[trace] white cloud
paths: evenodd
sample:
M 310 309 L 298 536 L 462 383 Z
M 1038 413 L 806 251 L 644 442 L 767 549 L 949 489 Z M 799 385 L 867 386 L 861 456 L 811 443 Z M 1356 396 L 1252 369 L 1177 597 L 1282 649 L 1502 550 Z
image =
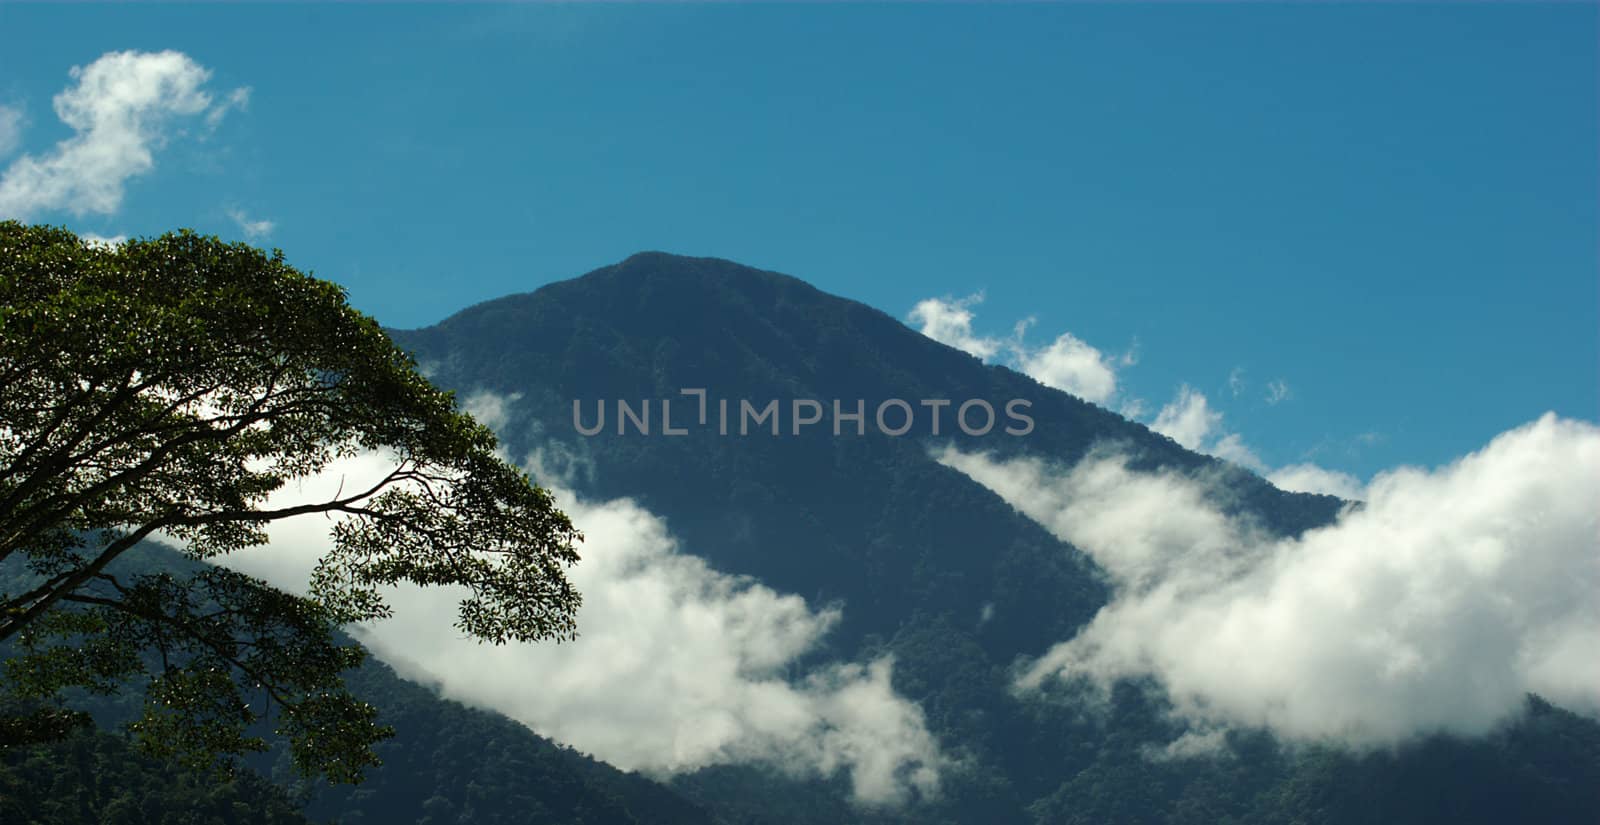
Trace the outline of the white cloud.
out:
M 0 104 L 0 158 L 9 155 L 19 147 L 21 142 L 21 135 L 25 122 L 24 114 L 21 109 Z
M 1026 344 L 1026 333 L 1034 323 L 1032 317 L 1017 323 L 1009 340 L 975 334 L 973 308 L 984 299 L 979 293 L 961 299 L 933 298 L 919 302 L 908 316 L 923 334 L 986 360 L 1007 363 L 1045 385 L 1096 403 L 1107 404 L 1118 396 L 1117 369 L 1138 363 L 1136 344 L 1121 356 L 1108 356 L 1070 333 L 1062 333 L 1048 347 L 1034 348 Z M 1274 470 L 1238 434 L 1225 431 L 1222 413 L 1213 407 L 1205 394 L 1184 383 L 1172 401 L 1162 407 L 1148 426 L 1188 449 L 1221 458 L 1258 473 L 1287 490 L 1330 494 L 1353 499 L 1363 487 L 1354 476 L 1305 463 Z M 1141 398 L 1122 398 L 1119 413 L 1131 420 L 1143 420 L 1148 408 Z M 1268 382 L 1266 401 L 1274 405 L 1291 397 L 1291 390 L 1281 378 Z M 1247 386 L 1242 367 L 1234 367 L 1227 377 L 1228 390 L 1237 398 Z
M 986 362 L 1000 352 L 1003 343 L 1000 339 L 975 335 L 972 329 L 974 314 L 969 308 L 984 301 L 982 292 L 961 299 L 933 298 L 924 300 L 915 305 L 909 314 L 910 321 L 920 325 L 919 332 L 939 342 L 960 349 Z
M 1229 374 L 1227 381 L 1228 387 L 1233 397 L 1238 397 L 1242 392 L 1245 386 L 1244 371 L 1242 367 L 1235 367 Z
M 1093 558 L 1114 582 L 1114 597 L 1076 637 L 1053 647 L 1018 679 L 1021 690 L 1040 689 L 1056 678 L 1083 678 L 1103 687 L 1122 678 L 1154 677 L 1164 686 L 1178 713 L 1204 732 L 1219 726 L 1267 727 L 1285 739 L 1378 748 L 1433 732 L 1480 735 L 1515 716 L 1529 691 L 1577 712 L 1600 713 L 1600 481 L 1600 427 L 1546 415 L 1433 472 L 1404 467 L 1375 477 L 1362 507 L 1346 510 L 1334 524 L 1291 540 L 1271 537 L 1213 507 L 1203 482 L 1180 474 L 1135 474 L 1119 456 L 1096 452 L 1066 472 L 1027 458 L 1008 462 L 947 450 L 939 456 Z
M 1229 433 L 1218 439 L 1203 451 L 1261 474 L 1269 473 L 1266 463 L 1243 441 L 1243 437 L 1236 433 Z
M 1361 499 L 1365 494 L 1365 487 L 1357 477 L 1347 473 L 1331 470 L 1309 463 L 1303 463 L 1272 470 L 1267 476 L 1268 480 L 1282 490 L 1332 495 L 1349 500 Z
M 1176 739 L 1162 747 L 1156 748 L 1146 748 L 1147 757 L 1156 762 L 1206 758 L 1213 759 L 1226 756 L 1231 753 L 1226 741 L 1226 730 L 1218 728 L 1202 728 L 1183 733 Z
M 973 330 L 974 312 L 970 309 L 983 301 L 982 292 L 960 299 L 930 298 L 916 304 L 908 316 L 922 334 L 985 360 L 1009 364 L 1044 385 L 1070 393 L 1095 403 L 1106 403 L 1116 394 L 1116 368 L 1137 363 L 1137 352 L 1132 348 L 1121 356 L 1109 356 L 1070 333 L 1063 333 L 1047 346 L 1034 348 L 1025 342 L 1026 331 L 1035 322 L 1030 318 L 1016 324 L 1011 339 L 977 335 Z
M 1161 409 L 1151 427 L 1154 431 L 1167 435 L 1187 449 L 1205 453 L 1226 460 L 1262 475 L 1279 488 L 1290 491 L 1326 494 L 1356 500 L 1363 495 L 1364 486 L 1355 476 L 1309 463 L 1303 463 L 1273 469 L 1236 433 L 1227 432 L 1223 425 L 1223 414 L 1211 407 L 1204 394 L 1184 384 L 1175 398 Z
M 247 239 L 253 241 L 268 237 L 275 227 L 275 221 L 251 218 L 248 214 L 237 208 L 231 208 L 227 210 L 227 214 L 237 225 Z
M 626 769 L 667 774 L 723 763 L 764 762 L 804 775 L 848 773 L 859 803 L 888 804 L 937 793 L 943 759 L 918 707 L 892 691 L 892 658 L 820 666 L 804 677 L 790 678 L 796 659 L 814 649 L 840 616 L 839 608 L 813 609 L 802 599 L 717 570 L 681 551 L 661 520 L 628 499 L 594 503 L 554 488 L 558 503 L 585 535 L 581 562 L 569 573 L 585 599 L 578 617 L 580 638 L 570 643 L 479 645 L 452 628 L 460 595 L 441 588 L 397 590 L 391 597 L 395 618 L 360 629 L 364 642 L 403 673 L 440 683 L 446 696 L 500 711 L 538 731 Z M 322 516 L 279 522 L 270 530 L 273 546 L 232 555 L 229 565 L 299 591 L 331 528 Z M 286 501 L 333 493 L 346 475 L 375 478 L 389 465 L 374 455 L 344 462 L 296 490 L 281 493 Z M 468 402 L 487 420 L 505 420 L 506 400 L 480 394 Z
M 1063 333 L 1048 347 L 1032 349 L 1023 344 L 1019 338 L 1014 345 L 1014 356 L 1021 371 L 1043 384 L 1075 395 L 1095 403 L 1105 403 L 1115 394 L 1117 386 L 1115 369 L 1111 360 L 1097 349 L 1069 333 Z
M 205 121 L 207 133 L 214 132 L 220 125 L 225 116 L 231 111 L 236 109 L 242 111 L 247 110 L 252 92 L 251 87 L 241 87 L 235 89 L 226 96 L 222 102 L 215 106 L 206 114 Z
M 153 170 L 155 153 L 172 137 L 171 125 L 178 119 L 199 115 L 211 107 L 212 97 L 203 88 L 211 72 L 176 50 L 153 53 L 128 51 L 106 53 L 91 64 L 69 70 L 75 84 L 53 97 L 55 115 L 75 133 L 42 156 L 25 154 L 13 160 L 0 177 L 0 216 L 23 218 L 42 211 L 66 210 L 76 215 L 114 213 L 120 206 L 127 180 Z
M 87 244 L 91 246 L 103 248 L 109 248 L 121 245 L 127 240 L 127 236 L 120 234 L 112 236 L 102 236 L 92 233 L 79 233 L 79 238 Z
M 461 408 L 479 423 L 497 432 L 503 432 L 511 420 L 512 405 L 523 397 L 519 392 L 505 395 L 490 391 L 480 390 L 466 397 L 461 403 Z
M 1128 349 L 1115 359 L 1116 365 L 1120 368 L 1134 366 L 1139 363 L 1139 348 L 1140 344 L 1139 340 L 1136 336 L 1130 344 Z
M 1185 448 L 1200 451 L 1205 443 L 1220 426 L 1222 415 L 1211 408 L 1205 395 L 1187 385 L 1182 385 L 1176 397 L 1159 411 L 1150 429 L 1169 437 Z

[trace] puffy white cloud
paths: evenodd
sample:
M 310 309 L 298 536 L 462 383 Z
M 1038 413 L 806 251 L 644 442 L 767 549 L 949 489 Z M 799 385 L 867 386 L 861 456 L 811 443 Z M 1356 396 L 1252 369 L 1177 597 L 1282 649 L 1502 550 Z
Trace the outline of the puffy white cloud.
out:
M 799 657 L 815 649 L 841 615 L 838 607 L 814 609 L 802 599 L 711 568 L 701 559 L 681 551 L 661 520 L 629 500 L 590 503 L 554 487 L 558 503 L 585 535 L 581 561 L 569 573 L 585 599 L 578 616 L 580 638 L 571 643 L 480 645 L 452 627 L 461 594 L 442 588 L 400 588 L 390 595 L 394 618 L 358 629 L 363 642 L 404 674 L 440 684 L 446 696 L 504 713 L 541 733 L 624 768 L 664 775 L 722 763 L 764 762 L 802 775 L 848 773 L 859 803 L 896 805 L 914 795 L 936 795 L 944 760 L 919 707 L 896 694 L 891 686 L 892 659 L 824 665 L 801 677 L 790 676 Z M 228 564 L 290 589 L 301 590 L 332 525 L 322 516 L 281 521 L 270 529 L 271 547 L 234 554 Z M 376 455 L 343 461 L 313 481 L 279 493 L 284 502 L 309 500 L 381 475 L 391 465 Z M 504 425 L 509 399 L 479 393 L 466 402 L 476 416 Z
M 1100 351 L 1069 333 L 1062 333 L 1049 346 L 1035 349 L 1027 347 L 1018 339 L 1014 345 L 1014 356 L 1021 371 L 1043 384 L 1072 394 L 1094 403 L 1103 403 L 1111 399 L 1117 390 L 1116 374 L 1113 362 Z
M 1546 415 L 1450 465 L 1430 471 L 1404 467 L 1375 477 L 1363 506 L 1347 509 L 1334 524 L 1292 539 L 1274 538 L 1214 507 L 1203 481 L 1179 474 L 1136 474 L 1120 456 L 1096 452 L 1064 472 L 1031 458 L 1000 462 L 983 455 L 944 450 L 938 460 L 967 474 L 1094 559 L 1115 585 L 1112 599 L 1077 636 L 1053 647 L 1020 676 L 1019 689 L 1039 689 L 1055 678 L 1083 678 L 1102 687 L 1123 678 L 1154 677 L 1164 686 L 1178 713 L 1203 733 L 1221 725 L 1266 727 L 1286 739 L 1378 748 L 1429 733 L 1482 734 L 1515 716 L 1529 691 L 1577 712 L 1600 713 L 1600 480 L 1600 427 Z
M 1201 450 L 1205 443 L 1220 426 L 1222 417 L 1221 413 L 1212 409 L 1205 395 L 1185 384 L 1181 386 L 1176 397 L 1159 411 L 1155 420 L 1150 426 L 1154 431 L 1166 435 L 1187 449 Z
M 69 70 L 75 84 L 53 97 L 55 115 L 75 133 L 41 156 L 25 154 L 13 160 L 0 177 L 0 217 L 25 217 L 42 211 L 65 210 L 77 215 L 114 213 L 122 202 L 126 180 L 154 169 L 154 153 L 168 141 L 173 121 L 205 112 L 212 104 L 212 96 L 203 88 L 211 72 L 183 54 L 172 50 L 155 53 L 127 51 L 106 53 L 91 64 Z
M 254 241 L 268 237 L 275 227 L 275 221 L 253 218 L 239 208 L 231 208 L 227 210 L 227 214 L 235 223 L 248 240 Z
M 920 332 L 938 342 L 960 349 L 986 362 L 999 353 L 1003 342 L 997 338 L 976 335 L 971 327 L 975 315 L 970 308 L 983 300 L 982 292 L 961 299 L 941 298 L 930 298 L 917 303 L 909 314 L 909 320 L 919 325 Z
M 1035 322 L 1031 318 L 1017 323 L 1010 339 L 978 335 L 973 330 L 974 313 L 971 308 L 983 301 L 983 295 L 978 293 L 961 299 L 930 298 L 916 304 L 908 316 L 922 334 L 985 360 L 1008 364 L 1045 385 L 1080 397 L 1095 403 L 1105 403 L 1117 393 L 1116 371 L 1119 366 L 1130 366 L 1138 361 L 1133 349 L 1118 357 L 1109 356 L 1070 333 L 1062 333 L 1050 345 L 1035 347 L 1025 343 L 1026 330 Z

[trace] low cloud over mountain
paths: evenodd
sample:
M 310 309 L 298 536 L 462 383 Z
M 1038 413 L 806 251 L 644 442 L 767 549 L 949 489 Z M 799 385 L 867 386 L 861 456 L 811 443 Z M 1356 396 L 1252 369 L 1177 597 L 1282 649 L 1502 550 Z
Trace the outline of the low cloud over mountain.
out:
M 800 775 L 848 774 L 857 802 L 881 806 L 937 793 L 945 760 L 925 725 L 921 708 L 897 695 L 891 686 L 892 656 L 859 663 L 800 664 L 840 619 L 840 606 L 814 608 L 798 595 L 783 594 L 746 578 L 721 573 L 680 548 L 663 521 L 630 500 L 592 502 L 545 483 L 586 538 L 580 547 L 583 559 L 569 574 L 583 596 L 576 642 L 493 646 L 466 639 L 452 625 L 462 593 L 440 588 L 399 588 L 389 594 L 395 617 L 357 630 L 362 641 L 407 676 L 440 685 L 446 696 L 504 713 L 539 732 L 626 769 L 667 775 L 720 764 L 763 762 Z M 331 523 L 320 517 L 303 517 L 272 526 L 270 549 L 242 554 L 231 565 L 289 589 L 303 589 L 307 574 L 327 544 Z M 333 496 L 340 487 L 380 478 L 392 465 L 381 456 L 365 455 L 333 465 L 314 481 L 279 493 L 284 502 Z M 480 396 L 476 404 L 491 422 L 496 407 Z
M 1204 477 L 1176 472 L 1136 473 L 1125 456 L 1101 450 L 1064 469 L 1029 456 L 1004 461 L 947 447 L 935 457 L 992 490 L 1026 515 L 1091 556 L 1114 585 L 1114 597 L 1078 635 L 1056 645 L 1026 668 L 1016 684 L 1023 691 L 1043 690 L 1056 680 L 1084 680 L 1104 688 L 1122 678 L 1155 677 L 1182 716 L 1203 730 L 1224 726 L 1264 727 L 1289 740 L 1337 742 L 1363 748 L 1391 745 L 1428 733 L 1482 734 L 1513 718 L 1530 692 L 1578 712 L 1600 712 L 1600 528 L 1594 505 L 1600 498 L 1600 427 L 1547 414 L 1448 466 L 1429 471 L 1406 467 L 1378 475 L 1368 487 L 1366 504 L 1349 508 L 1332 524 L 1291 539 L 1276 537 L 1217 506 L 1221 496 Z

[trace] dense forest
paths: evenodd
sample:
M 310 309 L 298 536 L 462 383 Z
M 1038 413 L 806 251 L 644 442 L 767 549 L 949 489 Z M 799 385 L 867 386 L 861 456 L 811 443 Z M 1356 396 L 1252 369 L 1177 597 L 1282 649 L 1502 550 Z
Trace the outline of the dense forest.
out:
M 252 771 L 240 771 L 231 780 L 189 770 L 141 754 L 122 738 L 111 733 L 83 730 L 60 742 L 23 749 L 0 750 L 0 821 L 22 825 L 77 825 L 82 822 L 109 825 L 305 825 L 308 821 L 285 791 Z
M 0 810 L 27 810 L 32 816 L 4 822 L 99 822 L 95 813 L 113 804 L 136 811 L 160 811 L 163 819 L 136 818 L 131 822 L 300 822 L 302 815 L 316 822 L 520 823 L 539 822 L 676 825 L 710 821 L 707 813 L 674 792 L 646 778 L 624 772 L 539 736 L 503 716 L 441 698 L 434 689 L 402 679 L 384 663 L 369 659 L 346 679 L 359 696 L 379 706 L 396 736 L 377 745 L 383 765 L 357 786 L 306 780 L 292 765 L 287 747 L 264 725 L 256 733 L 269 739 L 269 750 L 223 766 L 231 776 L 201 772 L 141 753 L 120 732 L 138 715 L 140 698 L 134 687 L 99 697 L 78 692 L 65 697 L 65 706 L 89 712 L 100 731 L 81 731 L 65 742 L 0 750 Z M 194 576 L 200 565 L 161 545 L 149 543 L 118 559 L 112 571 L 124 576 L 159 574 Z M 211 810 L 259 802 L 260 815 L 290 818 L 212 819 Z M 9 579 L 0 576 L 0 586 L 22 579 L 12 564 Z

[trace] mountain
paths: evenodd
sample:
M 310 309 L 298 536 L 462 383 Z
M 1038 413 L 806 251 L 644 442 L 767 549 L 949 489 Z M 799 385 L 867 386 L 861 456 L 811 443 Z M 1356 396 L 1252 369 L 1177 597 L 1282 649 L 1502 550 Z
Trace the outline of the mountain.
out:
M 1185 731 L 1160 692 L 1143 683 L 1121 683 L 1105 702 L 1013 692 L 1016 665 L 1071 637 L 1107 603 L 1111 585 L 1090 558 L 930 452 L 945 444 L 1006 458 L 1029 455 L 1068 467 L 1110 444 L 1139 471 L 1172 470 L 1206 478 L 1213 505 L 1274 535 L 1293 536 L 1335 520 L 1345 501 L 1280 491 L 1248 471 L 1199 454 L 1106 410 L 931 340 L 876 309 L 822 292 L 794 278 L 715 259 L 644 253 L 584 276 L 471 307 L 427 329 L 390 331 L 435 381 L 470 403 L 494 397 L 493 422 L 513 458 L 536 457 L 540 480 L 570 488 L 589 502 L 631 498 L 661 518 L 681 547 L 721 571 L 841 612 L 839 623 L 791 668 L 893 657 L 892 690 L 918 706 L 947 761 L 939 794 L 900 805 L 858 805 L 847 778 L 790 771 L 762 759 L 730 760 L 658 781 L 614 768 L 490 711 L 442 698 L 439 686 L 410 683 L 375 661 L 351 676 L 352 685 L 399 733 L 379 749 L 385 763 L 357 788 L 307 787 L 293 778 L 280 749 L 250 764 L 285 789 L 311 820 L 348 823 L 630 822 L 798 825 L 814 823 L 1087 823 L 1594 822 L 1600 781 L 1600 725 L 1531 697 L 1521 719 L 1471 741 L 1432 735 L 1389 750 L 1355 754 L 1332 746 L 1285 746 L 1263 731 L 1228 732 L 1225 756 L 1173 760 L 1151 755 Z M 165 766 L 130 767 L 115 784 L 96 779 L 94 750 L 120 746 L 103 740 L 0 759 L 0 812 L 30 782 L 51 782 L 51 798 L 108 798 L 138 784 L 152 805 L 186 805 L 196 813 L 221 801 L 174 802 L 147 787 Z M 740 402 L 779 402 L 779 436 L 760 425 L 739 436 Z M 874 431 L 874 411 L 892 399 L 905 400 L 913 425 L 896 438 Z M 997 425 L 982 435 L 963 432 L 955 408 L 977 398 L 996 409 Z M 651 408 L 650 433 L 618 432 L 618 401 Z M 859 398 L 866 415 L 864 434 L 850 421 L 833 433 L 832 401 L 851 411 Z M 795 399 L 818 401 L 823 420 L 793 432 Z M 1018 398 L 1032 423 L 1026 434 L 1008 435 L 1007 403 Z M 731 433 L 718 432 L 717 400 L 731 401 Z M 258 818 L 221 821 L 269 821 L 280 814 L 269 793 Z M 582 434 L 592 424 L 602 403 L 608 415 L 602 432 Z M 673 435 L 665 435 L 661 401 L 670 399 Z M 156 551 L 141 564 L 182 567 Z M 697 387 L 709 400 L 706 425 L 698 417 Z M 925 401 L 951 401 L 936 421 Z M 261 786 L 248 780 L 232 793 L 255 794 Z M 40 822 L 74 821 L 70 810 Z
M 1061 551 L 1058 541 L 964 477 L 927 459 L 933 419 L 924 415 L 904 437 L 834 437 L 826 421 L 792 437 L 786 409 L 779 437 L 721 437 L 715 419 L 679 438 L 656 433 L 617 435 L 614 402 L 672 399 L 679 417 L 696 409 L 683 388 L 706 388 L 711 399 L 787 405 L 793 399 L 864 401 L 869 421 L 881 400 L 988 400 L 998 408 L 1012 398 L 1031 400 L 1035 429 L 1026 436 L 966 436 L 944 409 L 941 433 L 959 446 L 1075 462 L 1095 443 L 1118 442 L 1140 457 L 1140 466 L 1191 470 L 1209 465 L 1230 474 L 1235 506 L 1260 516 L 1271 529 L 1292 533 L 1330 520 L 1342 504 L 1334 498 L 1287 493 L 1108 411 L 928 339 L 874 308 L 823 293 L 798 279 L 714 259 L 643 253 L 585 276 L 468 309 L 429 329 L 391 333 L 443 387 L 521 396 L 501 433 L 514 457 L 554 444 L 588 473 L 576 482 L 580 492 L 603 498 L 630 496 L 668 519 L 675 533 L 715 565 L 823 603 L 837 599 L 848 605 L 841 636 L 853 645 L 868 631 L 893 634 L 919 612 L 970 618 L 995 600 L 1021 608 L 1010 617 L 998 610 L 980 645 L 1000 661 L 1037 652 L 1091 615 L 1103 598 L 1093 573 Z M 581 401 L 590 427 L 596 402 L 605 401 L 611 414 L 606 432 L 584 438 L 573 425 L 573 400 Z
M 75 825 L 92 822 L 107 825 L 177 825 L 200 822 L 228 825 L 306 825 L 310 822 L 281 788 L 248 771 L 222 783 L 139 754 L 124 740 L 106 732 L 82 731 L 61 742 L 21 750 L 0 750 L 0 822 L 34 825 Z
M 1276 535 L 1291 536 L 1332 521 L 1345 503 L 1330 497 L 1285 493 L 1246 471 L 1202 455 L 1104 409 L 930 340 L 876 309 L 822 292 L 797 279 L 716 259 L 644 253 L 578 278 L 471 307 L 430 328 L 392 333 L 437 383 L 468 398 L 485 393 L 508 399 L 498 429 L 514 458 L 537 453 L 546 473 L 594 500 L 629 497 L 663 518 L 684 546 L 718 568 L 822 605 L 843 605 L 843 620 L 818 656 L 857 661 L 892 653 L 894 689 L 920 705 L 943 748 L 960 758 L 939 799 L 898 813 L 858 811 L 813 800 L 775 814 L 759 800 L 787 797 L 798 785 L 753 768 L 717 767 L 676 779 L 674 787 L 736 822 L 827 822 L 850 818 L 913 822 L 1294 821 L 1500 821 L 1506 813 L 1531 821 L 1588 821 L 1593 799 L 1577 789 L 1600 781 L 1600 727 L 1536 702 L 1526 720 L 1496 739 L 1461 742 L 1437 736 L 1390 753 L 1356 756 L 1329 749 L 1282 748 L 1264 733 L 1233 733 L 1233 760 L 1152 761 L 1148 749 L 1180 733 L 1154 694 L 1131 684 L 1117 690 L 1110 713 L 1097 716 L 1012 694 L 1013 664 L 1073 635 L 1106 602 L 1108 587 L 1092 563 L 991 492 L 929 456 L 935 444 L 1072 465 L 1097 446 L 1114 445 L 1139 469 L 1207 474 L 1218 506 Z M 1034 425 L 1027 435 L 967 434 L 950 419 L 955 407 L 975 398 L 999 408 L 1021 398 Z M 912 429 L 898 437 L 870 431 L 876 406 L 893 398 L 922 413 L 924 400 L 949 400 L 936 435 L 932 416 L 915 415 Z M 778 400 L 781 435 L 763 429 L 739 436 L 741 400 L 759 408 Z M 619 432 L 619 400 L 653 408 L 652 432 Z M 826 410 L 822 421 L 793 434 L 790 403 L 813 398 Z M 851 420 L 834 436 L 831 402 L 850 410 L 863 399 L 869 433 L 857 436 Z M 660 402 L 666 398 L 682 435 L 664 435 Z M 716 409 L 723 398 L 734 412 L 724 436 Z M 601 407 L 609 414 L 602 432 L 583 435 Z M 706 425 L 699 422 L 697 389 L 710 400 Z

